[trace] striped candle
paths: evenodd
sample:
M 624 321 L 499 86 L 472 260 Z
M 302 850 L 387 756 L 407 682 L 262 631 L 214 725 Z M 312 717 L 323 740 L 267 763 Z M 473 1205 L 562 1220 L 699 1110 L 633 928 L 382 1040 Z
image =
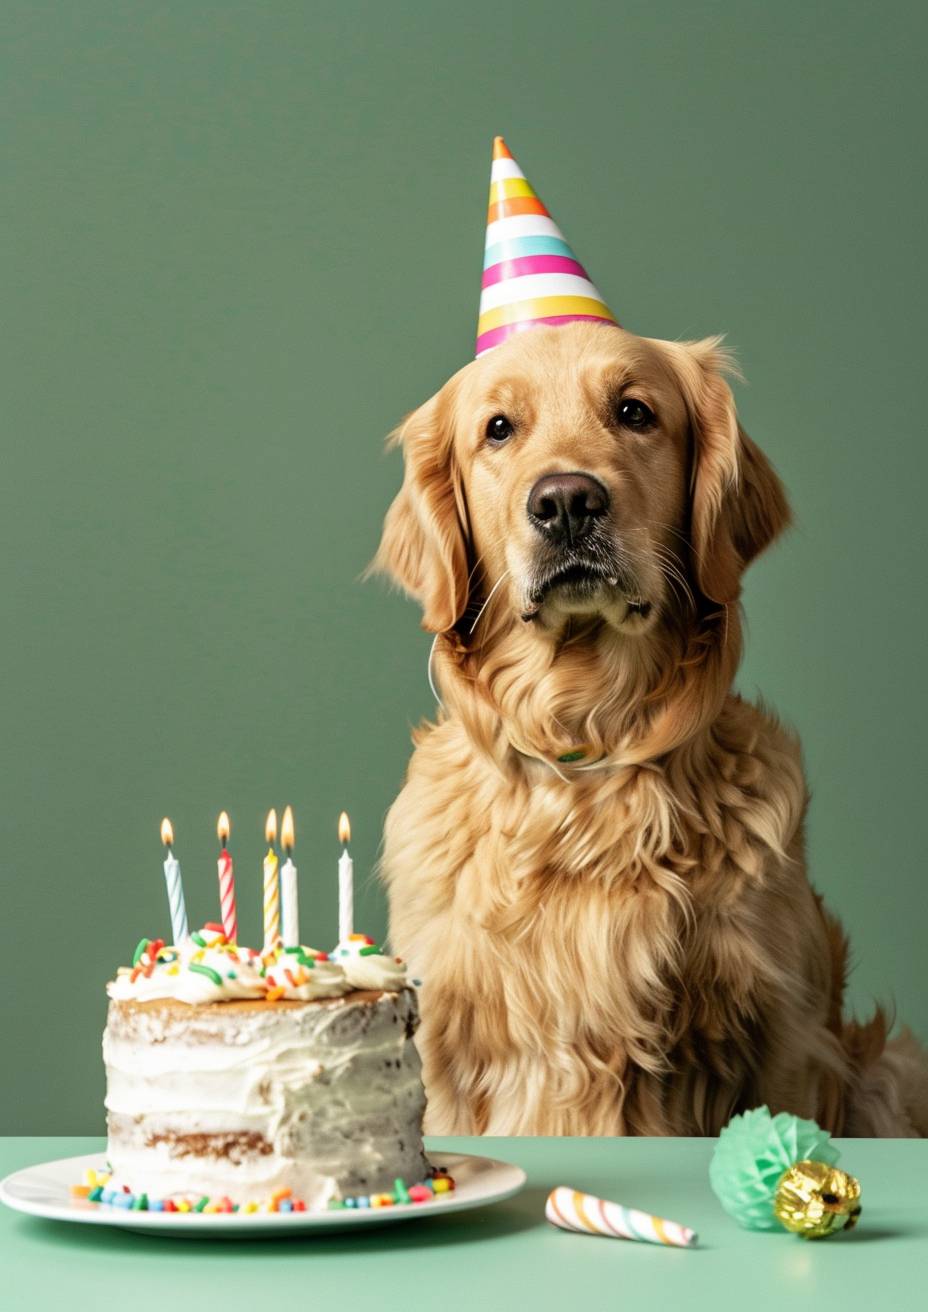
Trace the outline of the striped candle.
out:
M 237 919 L 233 862 L 226 845 L 230 832 L 230 822 L 228 814 L 224 811 L 220 814 L 217 826 L 217 832 L 221 845 L 218 867 L 221 913 L 224 933 L 228 941 L 237 942 Z
M 584 1193 L 568 1187 L 560 1186 L 551 1191 L 546 1202 L 546 1218 L 554 1225 L 569 1231 L 622 1238 L 673 1247 L 694 1247 L 699 1239 L 694 1231 L 675 1222 Z
M 556 325 L 582 320 L 617 326 L 617 321 L 509 151 L 501 136 L 494 140 L 482 289 L 477 332 L 476 355 L 482 354 L 514 334 L 536 325 Z
M 269 952 L 275 946 L 280 935 L 280 905 L 278 867 L 278 858 L 273 846 L 276 838 L 277 828 L 277 812 L 273 808 L 269 811 L 266 821 L 265 834 L 269 847 L 263 863 L 263 905 L 264 951 Z

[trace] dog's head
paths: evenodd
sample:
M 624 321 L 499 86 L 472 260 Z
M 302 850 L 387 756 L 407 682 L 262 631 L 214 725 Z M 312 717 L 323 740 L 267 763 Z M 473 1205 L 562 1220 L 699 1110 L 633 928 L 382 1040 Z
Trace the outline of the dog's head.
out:
M 374 566 L 393 576 L 423 605 L 425 629 L 445 633 L 491 598 L 494 613 L 537 623 L 540 630 L 558 630 L 574 616 L 594 618 L 631 637 L 647 633 L 669 614 L 732 603 L 739 596 L 742 571 L 789 521 L 783 486 L 762 453 L 739 427 L 719 339 L 678 343 L 638 337 L 618 328 L 577 323 L 558 327 L 534 327 L 466 366 L 398 427 L 392 438 L 405 450 L 405 480 L 388 514 Z

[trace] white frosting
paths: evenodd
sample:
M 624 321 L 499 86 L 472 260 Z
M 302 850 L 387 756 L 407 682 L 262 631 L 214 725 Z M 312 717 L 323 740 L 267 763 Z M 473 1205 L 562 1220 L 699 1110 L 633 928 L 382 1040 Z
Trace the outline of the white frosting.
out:
M 351 988 L 363 990 L 378 990 L 395 991 L 405 986 L 407 980 L 406 965 L 398 958 L 386 955 L 380 952 L 369 938 L 355 936 L 338 942 L 330 957 L 343 970 Z
M 422 1179 L 427 1168 L 422 1152 L 421 1119 L 424 1103 L 419 1060 L 412 1037 L 417 1020 L 415 993 L 409 989 L 370 1000 L 334 999 L 303 1007 L 202 1008 L 186 1013 L 164 1008 L 125 1008 L 114 998 L 102 1044 L 107 1076 L 108 1152 L 116 1183 L 152 1197 L 227 1195 L 238 1201 L 261 1201 L 277 1188 L 288 1187 L 310 1207 L 324 1206 L 330 1198 L 381 1191 L 399 1175 L 410 1183 Z
M 349 982 L 343 969 L 311 948 L 303 948 L 302 953 L 312 964 L 301 962 L 298 954 L 285 951 L 274 965 L 268 968 L 267 977 L 284 990 L 282 997 L 289 999 L 306 1001 L 341 996 L 355 986 Z
M 140 1001 L 162 998 L 174 998 L 192 1004 L 234 999 L 263 997 L 266 991 L 266 984 L 260 973 L 261 957 L 247 949 L 237 949 L 234 954 L 221 945 L 222 939 L 206 930 L 199 933 L 208 946 L 204 947 L 189 937 L 177 948 L 164 948 L 152 966 L 147 953 L 141 959 L 141 968 L 122 969 L 107 987 L 108 997 L 118 1000 L 134 999 Z
M 126 1000 L 132 998 L 143 1001 L 173 996 L 176 986 L 167 975 L 167 967 L 160 964 L 150 976 L 140 974 L 134 981 L 130 981 L 130 971 L 126 968 L 119 968 L 116 979 L 107 984 L 107 992 L 110 999 Z
M 266 984 L 255 964 L 244 956 L 234 962 L 228 954 L 215 949 L 206 949 L 198 959 L 183 962 L 176 978 L 177 986 L 174 996 L 177 1000 L 192 1004 L 206 1003 L 223 1000 L 258 998 L 266 994 Z M 219 977 L 219 981 L 203 972 L 210 969 Z
M 401 989 L 406 983 L 406 966 L 395 958 L 380 954 L 351 959 L 345 962 L 343 969 L 351 987 L 355 989 L 394 991 Z
M 226 943 L 223 935 L 205 927 L 186 940 L 177 947 L 163 947 L 153 963 L 146 951 L 134 967 L 120 969 L 106 988 L 110 999 L 142 1001 L 171 998 L 191 1005 L 267 996 L 306 1001 L 338 997 L 352 990 L 398 991 L 406 985 L 406 968 L 399 959 L 371 950 L 374 941 L 359 935 L 339 943 L 329 956 L 306 946 L 294 952 L 279 948 L 264 956 L 250 949 Z

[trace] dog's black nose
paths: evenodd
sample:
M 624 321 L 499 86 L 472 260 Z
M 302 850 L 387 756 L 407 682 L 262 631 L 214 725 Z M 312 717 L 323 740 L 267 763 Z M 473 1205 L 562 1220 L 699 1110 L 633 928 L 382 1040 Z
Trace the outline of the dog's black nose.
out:
M 545 475 L 536 482 L 528 496 L 527 509 L 530 520 L 541 533 L 554 541 L 570 543 L 584 536 L 592 526 L 594 521 L 609 509 L 609 495 L 603 485 L 589 475 L 574 472 Z

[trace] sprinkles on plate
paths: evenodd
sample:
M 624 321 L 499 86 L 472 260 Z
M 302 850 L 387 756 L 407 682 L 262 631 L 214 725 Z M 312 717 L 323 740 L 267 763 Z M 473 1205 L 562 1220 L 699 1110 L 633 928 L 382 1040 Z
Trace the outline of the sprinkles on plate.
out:
M 215 1198 L 176 1195 L 165 1199 L 150 1199 L 146 1193 L 134 1194 L 125 1186 L 113 1188 L 111 1174 L 108 1170 L 98 1171 L 92 1168 L 85 1171 L 83 1184 L 70 1186 L 71 1198 L 127 1210 L 190 1214 L 241 1213 L 245 1214 L 298 1213 L 343 1210 L 363 1210 L 410 1203 L 426 1203 L 455 1189 L 455 1181 L 444 1167 L 436 1167 L 428 1179 L 409 1186 L 400 1178 L 395 1179 L 392 1191 L 329 1200 L 326 1208 L 308 1208 L 304 1200 L 294 1197 L 291 1188 L 281 1188 L 274 1191 L 266 1200 L 235 1203 L 226 1195 Z

